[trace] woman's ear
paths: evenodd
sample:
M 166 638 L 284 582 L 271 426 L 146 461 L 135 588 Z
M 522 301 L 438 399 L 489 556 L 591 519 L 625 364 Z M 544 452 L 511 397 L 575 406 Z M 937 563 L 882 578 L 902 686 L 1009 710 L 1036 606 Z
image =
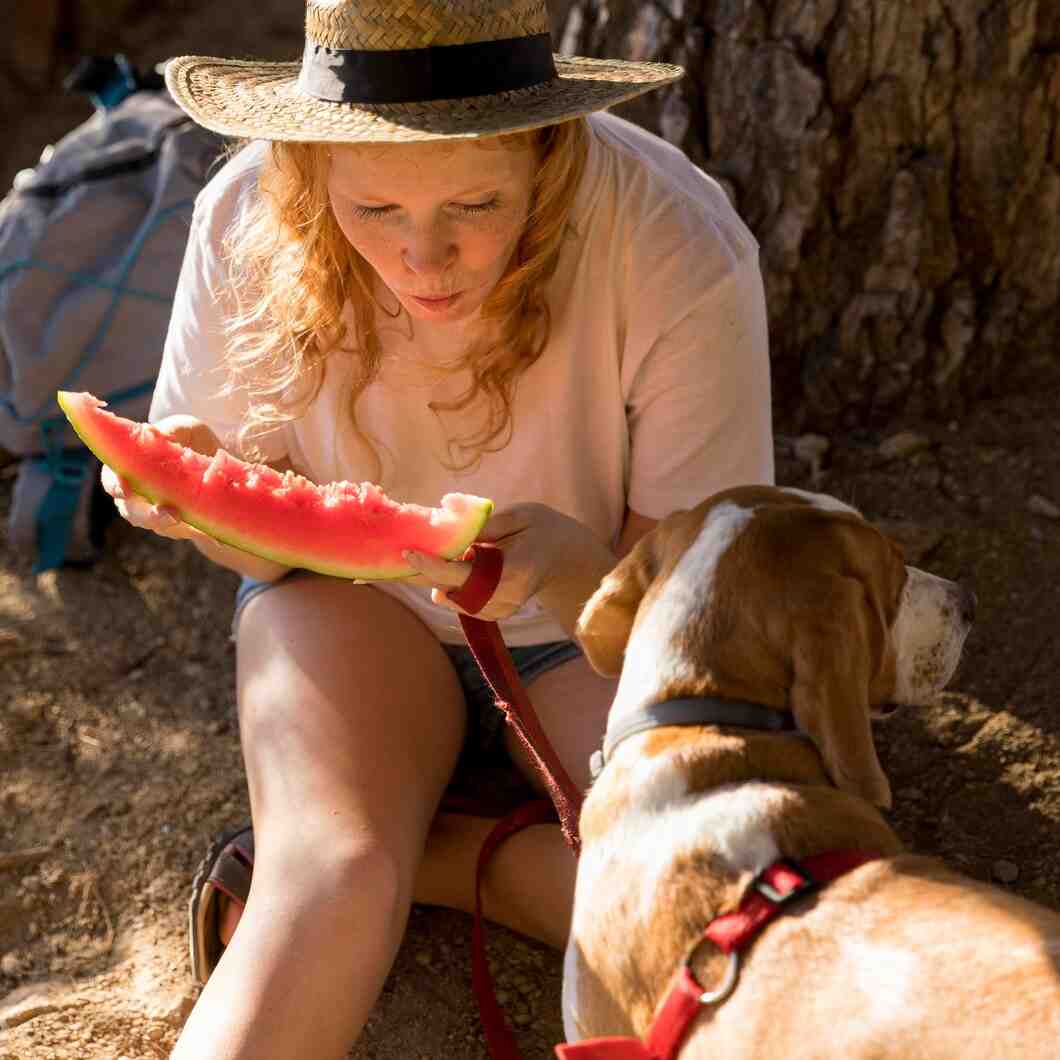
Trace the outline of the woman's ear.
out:
M 603 676 L 614 677 L 620 673 L 625 650 L 641 600 L 654 577 L 654 559 L 649 534 L 636 545 L 604 579 L 583 608 L 575 630 L 576 636 L 594 670 Z
M 798 728 L 813 739 L 836 786 L 887 809 L 892 803 L 891 788 L 877 757 L 872 736 L 869 689 L 875 667 L 872 657 L 873 643 L 861 588 L 854 583 L 847 583 L 830 602 L 830 620 L 813 628 L 799 630 L 793 650 L 794 677 L 789 700 Z

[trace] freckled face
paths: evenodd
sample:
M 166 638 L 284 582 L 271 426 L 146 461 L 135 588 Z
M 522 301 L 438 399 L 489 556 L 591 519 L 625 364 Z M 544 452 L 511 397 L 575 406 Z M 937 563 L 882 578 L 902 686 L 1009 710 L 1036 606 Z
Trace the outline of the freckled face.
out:
M 532 146 L 493 143 L 485 147 L 471 141 L 374 145 L 340 145 L 333 147 L 328 186 L 330 203 L 338 223 L 349 242 L 371 266 L 413 319 L 447 323 L 466 319 L 478 310 L 503 274 L 524 227 L 529 207 L 536 162 Z

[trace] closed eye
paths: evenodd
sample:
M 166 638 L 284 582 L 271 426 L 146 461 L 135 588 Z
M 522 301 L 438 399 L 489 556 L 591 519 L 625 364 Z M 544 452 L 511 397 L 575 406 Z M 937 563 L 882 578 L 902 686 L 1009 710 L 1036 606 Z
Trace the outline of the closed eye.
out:
M 447 205 L 453 209 L 468 215 L 477 215 L 497 209 L 500 203 L 499 197 L 495 196 L 483 203 L 470 203 L 452 202 Z M 395 205 L 386 205 L 374 207 L 351 203 L 350 207 L 355 216 L 364 219 L 379 219 L 396 211 L 400 208 Z
M 392 212 L 396 207 L 391 206 L 371 207 L 355 204 L 351 204 L 352 213 L 361 218 L 368 219 L 378 218 Z
M 499 204 L 499 198 L 495 196 L 483 203 L 463 203 L 455 202 L 450 205 L 464 212 L 470 214 L 478 214 L 490 211 L 496 209 Z

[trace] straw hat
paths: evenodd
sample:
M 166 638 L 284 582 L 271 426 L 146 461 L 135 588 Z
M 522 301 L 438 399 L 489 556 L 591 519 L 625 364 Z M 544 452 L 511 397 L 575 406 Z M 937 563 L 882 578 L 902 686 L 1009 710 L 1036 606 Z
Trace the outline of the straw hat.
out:
M 228 60 L 198 56 L 178 57 L 166 65 L 166 82 L 174 98 L 189 115 L 208 129 L 233 136 L 279 140 L 346 142 L 367 141 L 408 141 L 480 136 L 537 127 L 603 109 L 681 78 L 682 68 L 665 64 L 559 56 L 552 53 L 546 0 L 306 0 L 305 45 L 302 63 Z

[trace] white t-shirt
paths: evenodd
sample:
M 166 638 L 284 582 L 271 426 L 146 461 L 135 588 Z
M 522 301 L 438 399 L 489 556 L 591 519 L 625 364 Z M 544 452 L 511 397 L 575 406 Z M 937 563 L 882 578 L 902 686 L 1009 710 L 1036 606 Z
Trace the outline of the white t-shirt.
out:
M 757 244 L 717 184 L 667 142 L 611 114 L 592 115 L 587 168 L 571 214 L 575 235 L 566 239 L 549 292 L 552 326 L 548 348 L 517 383 L 511 443 L 464 472 L 446 469 L 446 421 L 426 407 L 435 393 L 428 384 L 407 386 L 407 366 L 386 366 L 357 402 L 358 419 L 383 461 L 382 485 L 394 500 L 435 506 L 446 492 L 460 491 L 492 498 L 498 510 L 518 502 L 540 501 L 580 521 L 609 543 L 617 541 L 628 508 L 655 520 L 735 484 L 772 482 L 773 470 L 767 323 Z M 228 226 L 255 190 L 265 145 L 252 143 L 222 169 L 199 196 L 150 415 L 152 421 L 177 412 L 199 416 L 231 449 L 246 405 L 241 395 L 222 397 L 226 268 L 219 249 Z M 346 424 L 350 354 L 329 356 L 321 392 L 303 417 L 278 429 L 261 442 L 269 460 L 285 457 L 315 482 L 368 479 L 374 465 Z M 523 645 L 565 638 L 564 630 L 533 600 L 500 625 L 508 644 Z M 412 607 L 445 643 L 463 640 L 455 614 L 430 603 L 428 591 L 396 582 L 375 583 Z M 467 433 L 467 413 L 448 422 L 452 434 Z

